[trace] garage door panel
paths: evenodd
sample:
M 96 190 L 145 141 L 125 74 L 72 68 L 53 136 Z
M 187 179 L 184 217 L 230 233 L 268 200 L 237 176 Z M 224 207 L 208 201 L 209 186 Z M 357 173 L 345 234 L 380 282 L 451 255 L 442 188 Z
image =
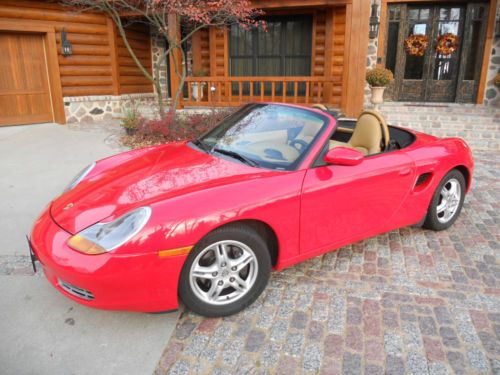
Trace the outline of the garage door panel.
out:
M 44 37 L 39 34 L 26 34 L 0 33 L 0 49 L 3 55 L 0 64 L 0 125 L 11 125 L 53 121 L 53 115 L 50 97 L 50 91 L 48 79 L 44 41 Z

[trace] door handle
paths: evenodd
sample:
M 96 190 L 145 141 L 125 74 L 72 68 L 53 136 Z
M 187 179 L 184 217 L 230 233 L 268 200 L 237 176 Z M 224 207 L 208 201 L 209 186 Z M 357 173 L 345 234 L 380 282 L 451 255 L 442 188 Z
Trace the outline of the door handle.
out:
M 399 175 L 402 176 L 406 176 L 410 174 L 412 170 L 411 168 L 406 168 L 399 170 Z

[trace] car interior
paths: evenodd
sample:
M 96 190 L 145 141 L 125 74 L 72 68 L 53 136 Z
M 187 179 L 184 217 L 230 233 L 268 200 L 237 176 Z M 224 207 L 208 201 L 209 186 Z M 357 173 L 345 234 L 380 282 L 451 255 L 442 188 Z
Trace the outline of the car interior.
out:
M 366 110 L 356 119 L 351 119 L 344 117 L 342 113 L 328 110 L 323 104 L 316 104 L 312 107 L 326 112 L 334 117 L 337 121 L 337 127 L 330 140 L 329 149 L 337 147 L 347 147 L 356 149 L 361 152 L 366 156 L 399 149 L 407 147 L 413 143 L 415 139 L 413 134 L 397 127 L 389 126 L 381 113 L 371 110 Z
M 281 111 L 276 113 L 271 120 L 262 121 L 257 118 L 252 120 L 254 124 L 254 129 L 248 127 L 245 132 L 240 132 L 236 126 L 233 133 L 227 132 L 221 145 L 242 154 L 258 156 L 260 161 L 272 164 L 286 166 L 292 165 L 311 144 L 319 133 L 323 123 L 320 119 L 312 117 L 295 118 L 293 114 Z M 329 150 L 339 147 L 345 147 L 354 149 L 362 153 L 365 157 L 404 148 L 410 145 L 415 139 L 414 135 L 400 128 L 388 126 L 385 119 L 378 111 L 366 110 L 356 119 L 345 118 L 342 113 L 331 111 L 321 104 L 316 104 L 312 107 L 325 112 L 337 119 L 337 126 L 330 138 L 329 142 L 322 151 L 318 161 L 319 165 L 324 165 L 323 157 Z

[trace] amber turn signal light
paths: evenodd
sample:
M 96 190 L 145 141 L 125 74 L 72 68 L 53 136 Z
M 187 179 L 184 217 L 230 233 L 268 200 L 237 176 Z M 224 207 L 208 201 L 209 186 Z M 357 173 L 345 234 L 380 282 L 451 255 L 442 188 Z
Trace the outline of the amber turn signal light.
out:
M 183 255 L 187 254 L 192 250 L 193 246 L 187 246 L 189 247 L 175 248 L 177 249 L 162 250 L 158 251 L 159 258 L 160 257 L 167 257 Z
M 85 254 L 92 255 L 96 255 L 108 252 L 105 249 L 84 237 L 78 234 L 71 237 L 68 242 L 68 245 L 75 250 Z

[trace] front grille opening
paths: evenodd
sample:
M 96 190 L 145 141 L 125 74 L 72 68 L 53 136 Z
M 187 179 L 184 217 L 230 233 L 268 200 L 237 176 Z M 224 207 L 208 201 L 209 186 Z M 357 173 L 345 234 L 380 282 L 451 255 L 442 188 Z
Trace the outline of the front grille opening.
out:
M 73 285 L 66 282 L 60 279 L 59 278 L 58 282 L 61 288 L 70 294 L 79 298 L 90 301 L 94 299 L 92 292 L 86 290 Z

